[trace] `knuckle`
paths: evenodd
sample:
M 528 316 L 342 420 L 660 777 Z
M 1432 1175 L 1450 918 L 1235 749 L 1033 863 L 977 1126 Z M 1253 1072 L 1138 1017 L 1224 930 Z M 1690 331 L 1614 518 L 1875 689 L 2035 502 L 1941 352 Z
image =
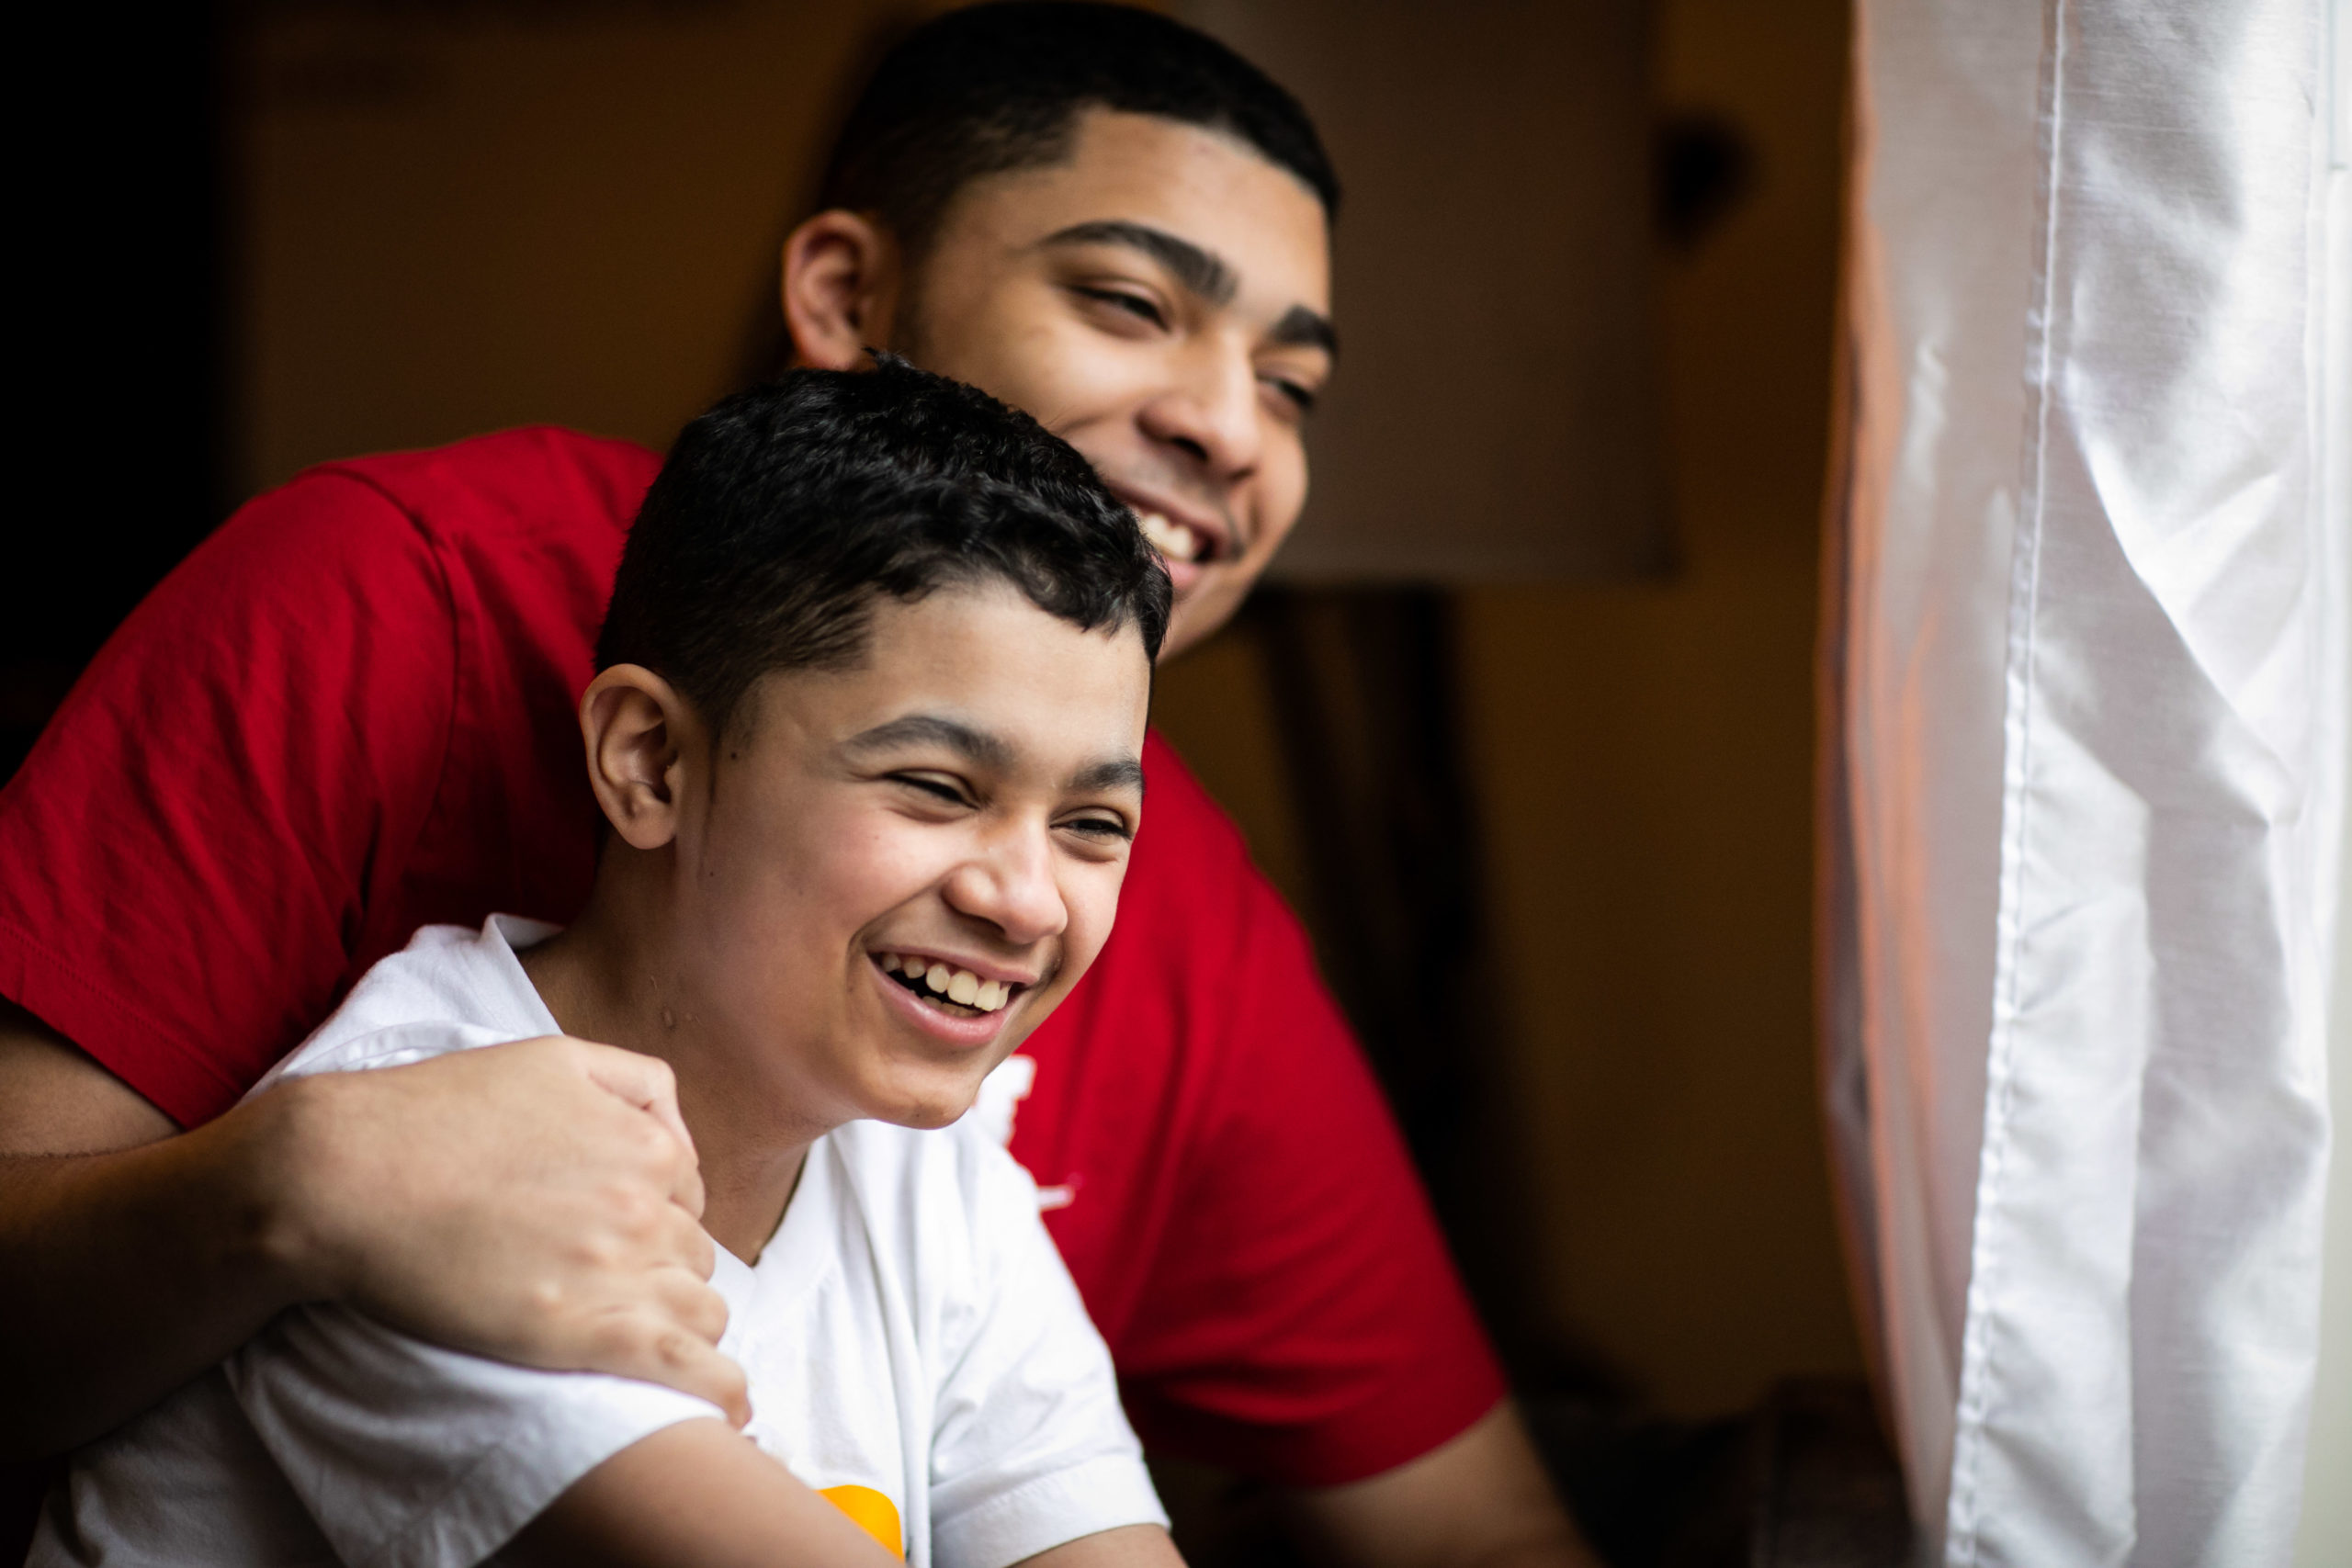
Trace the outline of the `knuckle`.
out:
M 594 1337 L 601 1353 L 614 1365 L 636 1370 L 660 1364 L 659 1331 L 653 1324 L 635 1312 L 616 1311 L 603 1314 Z
M 678 1156 L 678 1144 L 667 1129 L 650 1117 L 639 1116 L 632 1118 L 629 1149 L 632 1154 L 653 1171 L 664 1171 L 671 1168 Z
M 663 1274 L 661 1294 L 665 1307 L 673 1316 L 701 1338 L 715 1343 L 723 1332 L 730 1313 L 724 1297 L 702 1281 L 671 1269 Z
M 619 1231 L 633 1237 L 642 1236 L 652 1230 L 659 1221 L 659 1201 L 639 1187 L 630 1186 L 616 1193 L 609 1206 L 609 1220 Z

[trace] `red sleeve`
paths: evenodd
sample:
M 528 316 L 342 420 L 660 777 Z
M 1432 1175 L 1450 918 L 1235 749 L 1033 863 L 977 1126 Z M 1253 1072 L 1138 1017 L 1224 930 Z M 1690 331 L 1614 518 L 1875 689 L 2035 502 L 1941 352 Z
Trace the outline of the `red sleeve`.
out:
M 1149 1443 L 1289 1484 L 1330 1485 L 1365 1478 L 1427 1453 L 1462 1432 L 1503 1397 L 1505 1384 L 1378 1086 L 1317 973 L 1300 925 L 1249 860 L 1238 833 L 1163 744 L 1152 750 L 1148 816 L 1113 939 L 1068 1035 L 1037 1046 L 1039 1084 L 1017 1124 L 1016 1155 L 1056 1160 L 1054 1119 L 1065 1121 L 1073 1200 L 1046 1217 L 1113 1347 L 1131 1416 Z
M 251 502 L 187 558 L 131 615 L 85 673 L 0 799 L 0 991 L 63 1033 L 184 1125 L 218 1114 L 331 1008 L 345 980 L 371 876 L 396 859 L 421 829 L 448 741 L 455 660 L 448 599 L 432 549 L 400 509 L 356 479 L 325 470 Z

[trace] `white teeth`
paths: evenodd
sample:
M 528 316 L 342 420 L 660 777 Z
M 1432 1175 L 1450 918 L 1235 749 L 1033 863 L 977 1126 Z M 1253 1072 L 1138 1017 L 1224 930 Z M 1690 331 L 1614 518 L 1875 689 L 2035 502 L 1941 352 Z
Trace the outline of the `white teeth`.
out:
M 1177 560 L 1191 561 L 1200 553 L 1200 539 L 1190 527 L 1172 523 L 1161 513 L 1146 512 L 1138 514 L 1139 525 L 1148 543 L 1165 556 Z
M 949 1001 L 984 1012 L 997 1011 L 1010 1000 L 1015 988 L 1011 983 L 982 979 L 975 973 L 916 954 L 887 953 L 878 956 L 885 972 L 907 976 Z

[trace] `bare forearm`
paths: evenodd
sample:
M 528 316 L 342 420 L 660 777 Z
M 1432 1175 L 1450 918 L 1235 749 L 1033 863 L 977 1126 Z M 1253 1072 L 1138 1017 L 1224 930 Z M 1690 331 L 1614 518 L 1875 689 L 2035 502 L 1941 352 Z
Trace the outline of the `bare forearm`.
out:
M 877 1541 L 748 1439 L 715 1421 L 689 1421 L 653 1434 L 607 1460 L 577 1482 L 501 1551 L 501 1561 L 575 1568 L 890 1568 L 906 1543 Z M 1019 1568 L 1184 1568 L 1166 1531 L 1156 1526 L 1135 1526 L 1085 1536 L 1027 1559 Z
M 525 1565 L 560 1564 L 565 1568 L 893 1568 L 892 1553 L 744 1438 L 717 1421 L 689 1421 L 653 1434 L 605 1461 L 575 1483 L 502 1551 L 501 1558 Z
M 529 1365 L 602 1371 L 668 1383 L 748 1419 L 741 1371 L 716 1352 L 726 1307 L 708 1283 L 712 1246 L 697 1224 L 701 1185 L 666 1067 L 628 1053 L 560 1038 L 519 1043 L 375 1072 L 298 1077 L 185 1134 L 133 1089 L 23 1012 L 0 1001 L 0 1458 L 52 1452 L 110 1428 L 238 1347 L 288 1303 L 334 1299 L 433 1342 Z
M 1598 1561 L 1572 1525 L 1565 1517 L 1512 1540 L 1489 1545 L 1476 1556 L 1465 1559 L 1461 1568 L 1600 1568 Z
M 254 1170 L 263 1120 L 248 1110 L 192 1134 L 107 1154 L 0 1156 L 0 1453 L 19 1459 L 58 1450 L 104 1432 L 228 1354 L 302 1292 Z
M 1562 1508 L 1511 1404 L 1506 1400 L 1448 1444 L 1391 1471 L 1357 1483 L 1295 1495 L 1295 1513 L 1320 1559 L 1339 1568 L 1597 1568 L 1598 1562 Z

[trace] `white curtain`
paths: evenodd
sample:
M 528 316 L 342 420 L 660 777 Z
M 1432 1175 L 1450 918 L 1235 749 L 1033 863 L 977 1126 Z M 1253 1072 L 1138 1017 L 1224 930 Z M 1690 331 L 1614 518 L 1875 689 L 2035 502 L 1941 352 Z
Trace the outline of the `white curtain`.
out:
M 2318 1323 L 2320 1209 L 2328 1145 L 2324 1047 L 2346 716 L 2342 517 L 2322 503 L 2323 377 L 2325 257 L 2323 0 L 1858 0 L 1839 492 L 1828 551 L 1825 682 L 1825 1071 L 1858 1281 L 1928 1562 L 2001 1565 L 2285 1563 L 2292 1548 Z

